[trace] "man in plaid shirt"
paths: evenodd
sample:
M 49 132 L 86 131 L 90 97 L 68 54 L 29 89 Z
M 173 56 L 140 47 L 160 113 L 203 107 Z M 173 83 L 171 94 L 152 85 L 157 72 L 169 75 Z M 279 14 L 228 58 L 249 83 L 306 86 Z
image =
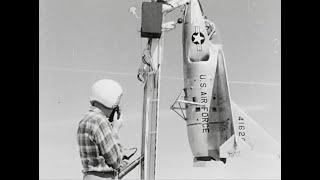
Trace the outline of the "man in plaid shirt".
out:
M 77 137 L 80 153 L 81 160 L 83 167 L 84 180 L 114 179 L 117 171 L 119 171 L 126 163 L 123 159 L 123 152 L 119 141 L 118 132 L 122 125 L 122 118 L 119 111 L 117 112 L 114 110 L 119 110 L 119 104 L 122 93 L 122 88 L 118 83 L 112 80 L 104 79 L 96 82 L 92 87 L 92 94 L 90 99 L 91 107 L 89 111 L 85 114 L 83 118 L 79 123 Z

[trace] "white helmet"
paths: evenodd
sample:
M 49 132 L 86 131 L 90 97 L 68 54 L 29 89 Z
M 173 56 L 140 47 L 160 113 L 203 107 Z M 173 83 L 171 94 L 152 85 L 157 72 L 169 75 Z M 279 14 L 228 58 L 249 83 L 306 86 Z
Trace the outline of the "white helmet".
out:
M 97 101 L 105 106 L 109 108 L 113 108 L 118 105 L 123 92 L 122 88 L 119 83 L 113 80 L 109 79 L 102 79 L 97 81 L 93 84 L 92 89 L 90 100 L 91 101 Z

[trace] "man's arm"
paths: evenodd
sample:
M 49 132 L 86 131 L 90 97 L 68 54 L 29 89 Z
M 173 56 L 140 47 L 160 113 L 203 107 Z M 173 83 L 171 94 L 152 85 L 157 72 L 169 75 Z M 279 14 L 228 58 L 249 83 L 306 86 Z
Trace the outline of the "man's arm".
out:
M 102 155 L 103 155 L 107 164 L 111 167 L 115 169 L 119 168 L 122 162 L 123 155 L 122 154 L 122 150 L 117 134 L 114 133 L 111 126 L 108 122 L 105 122 L 101 121 L 95 133 L 95 137 L 100 150 Z
M 186 4 L 190 2 L 190 0 L 167 0 L 169 1 L 165 1 L 162 7 L 163 7 L 163 13 L 168 13 L 181 6 Z

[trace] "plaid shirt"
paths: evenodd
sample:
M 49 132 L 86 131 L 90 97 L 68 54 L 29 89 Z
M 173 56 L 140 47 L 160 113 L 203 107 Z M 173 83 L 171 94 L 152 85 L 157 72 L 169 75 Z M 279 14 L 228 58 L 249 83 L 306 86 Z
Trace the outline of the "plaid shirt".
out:
M 90 171 L 95 171 L 104 172 L 113 171 L 113 169 L 118 169 L 122 160 L 122 148 L 119 142 L 118 135 L 114 132 L 110 123 L 107 118 L 102 112 L 101 110 L 93 106 L 92 106 L 89 112 L 85 114 L 84 118 L 79 122 L 79 125 L 77 135 L 78 144 L 80 149 L 80 155 L 83 167 L 83 173 Z

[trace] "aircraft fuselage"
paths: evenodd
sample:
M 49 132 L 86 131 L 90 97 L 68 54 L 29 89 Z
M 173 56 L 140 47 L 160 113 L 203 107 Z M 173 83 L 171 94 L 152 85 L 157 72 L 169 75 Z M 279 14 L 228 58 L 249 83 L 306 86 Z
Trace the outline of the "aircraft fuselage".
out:
M 212 159 L 220 161 L 219 150 L 220 145 L 226 141 L 233 134 L 232 127 L 232 119 L 228 89 L 224 75 L 224 59 L 221 45 L 213 44 L 209 39 L 200 5 L 197 0 L 191 0 L 189 5 L 186 7 L 183 28 L 183 58 L 184 84 L 185 100 L 203 104 L 202 106 L 186 104 L 186 118 L 189 143 L 194 157 L 198 160 L 208 161 Z M 221 87 L 219 83 L 225 83 Z

